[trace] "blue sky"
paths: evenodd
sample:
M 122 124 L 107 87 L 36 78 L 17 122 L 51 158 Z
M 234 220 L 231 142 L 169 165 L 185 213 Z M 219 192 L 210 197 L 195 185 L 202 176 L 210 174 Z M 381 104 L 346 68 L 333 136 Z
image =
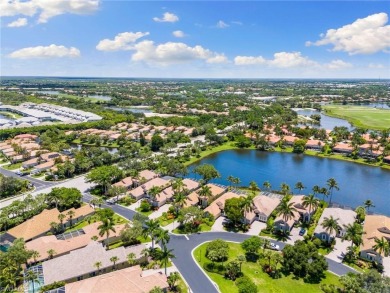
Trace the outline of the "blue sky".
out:
M 390 4 L 386 1 L 171 1 L 110 1 L 88 0 L 0 0 L 1 30 L 1 75 L 82 76 L 111 77 L 248 78 L 390 78 Z

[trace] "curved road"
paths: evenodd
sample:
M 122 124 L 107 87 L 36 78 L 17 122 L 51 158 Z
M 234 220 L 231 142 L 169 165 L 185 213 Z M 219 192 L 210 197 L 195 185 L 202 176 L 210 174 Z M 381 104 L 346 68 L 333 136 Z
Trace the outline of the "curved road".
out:
M 169 249 L 174 249 L 175 258 L 174 263 L 194 293 L 210 293 L 219 292 L 218 290 L 205 274 L 198 266 L 192 256 L 192 250 L 199 245 L 207 241 L 210 241 L 218 238 L 234 242 L 241 242 L 252 236 L 243 234 L 226 232 L 204 232 L 206 233 L 193 234 L 188 236 L 171 234 L 171 238 L 168 244 Z M 343 275 L 352 272 L 356 273 L 356 271 L 351 268 L 327 258 L 328 266 L 328 270 L 337 275 Z M 117 213 L 126 218 L 131 220 L 136 213 L 136 212 L 124 207 L 115 204 L 113 205 L 104 205 L 101 207 L 114 209 L 113 210 Z M 270 241 L 279 245 L 281 250 L 287 243 L 272 240 Z M 88 201 L 91 199 L 89 195 L 85 195 L 83 200 Z

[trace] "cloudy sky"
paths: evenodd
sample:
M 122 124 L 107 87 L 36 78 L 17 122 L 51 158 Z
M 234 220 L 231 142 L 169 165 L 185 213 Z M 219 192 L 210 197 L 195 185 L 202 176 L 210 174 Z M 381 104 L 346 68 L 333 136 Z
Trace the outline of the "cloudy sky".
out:
M 1 32 L 1 75 L 38 76 L 148 77 L 209 78 L 390 78 L 390 6 L 388 1 L 223 1 L 129 1 L 69 0 L 0 0 Z

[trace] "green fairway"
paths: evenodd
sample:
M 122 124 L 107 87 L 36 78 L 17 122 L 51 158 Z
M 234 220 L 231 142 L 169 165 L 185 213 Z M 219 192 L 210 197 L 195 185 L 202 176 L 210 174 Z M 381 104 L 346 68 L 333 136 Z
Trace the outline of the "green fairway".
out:
M 258 263 L 245 261 L 242 265 L 242 270 L 245 276 L 249 277 L 258 287 L 258 292 L 271 293 L 283 292 L 296 293 L 318 293 L 323 292 L 320 288 L 320 284 L 331 284 L 340 285 L 338 277 L 329 272 L 326 272 L 326 278 L 319 284 L 314 284 L 306 283 L 301 279 L 295 279 L 293 275 L 283 276 L 278 279 L 274 279 L 264 272 Z M 205 271 L 212 280 L 217 283 L 219 288 L 222 293 L 237 293 L 238 289 L 232 281 L 219 274 L 207 272 Z M 194 250 L 193 255 L 197 262 L 203 267 L 204 264 L 210 262 L 205 256 L 207 243 L 205 243 Z M 238 255 L 246 255 L 239 244 L 235 243 L 229 243 L 229 261 L 236 259 Z
M 390 128 L 390 110 L 358 106 L 331 105 L 323 107 L 327 115 L 334 117 L 341 118 L 347 120 L 351 123 L 356 127 L 372 129 L 379 130 L 386 129 Z

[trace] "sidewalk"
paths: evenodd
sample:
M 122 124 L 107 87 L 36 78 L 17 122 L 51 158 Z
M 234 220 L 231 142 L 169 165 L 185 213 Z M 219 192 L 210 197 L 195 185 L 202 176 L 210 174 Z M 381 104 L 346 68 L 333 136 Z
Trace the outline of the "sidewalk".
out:
M 171 204 L 165 204 L 156 211 L 149 215 L 149 219 L 156 219 L 160 217 L 161 217 L 164 212 L 168 212 L 168 211 L 171 206 Z

